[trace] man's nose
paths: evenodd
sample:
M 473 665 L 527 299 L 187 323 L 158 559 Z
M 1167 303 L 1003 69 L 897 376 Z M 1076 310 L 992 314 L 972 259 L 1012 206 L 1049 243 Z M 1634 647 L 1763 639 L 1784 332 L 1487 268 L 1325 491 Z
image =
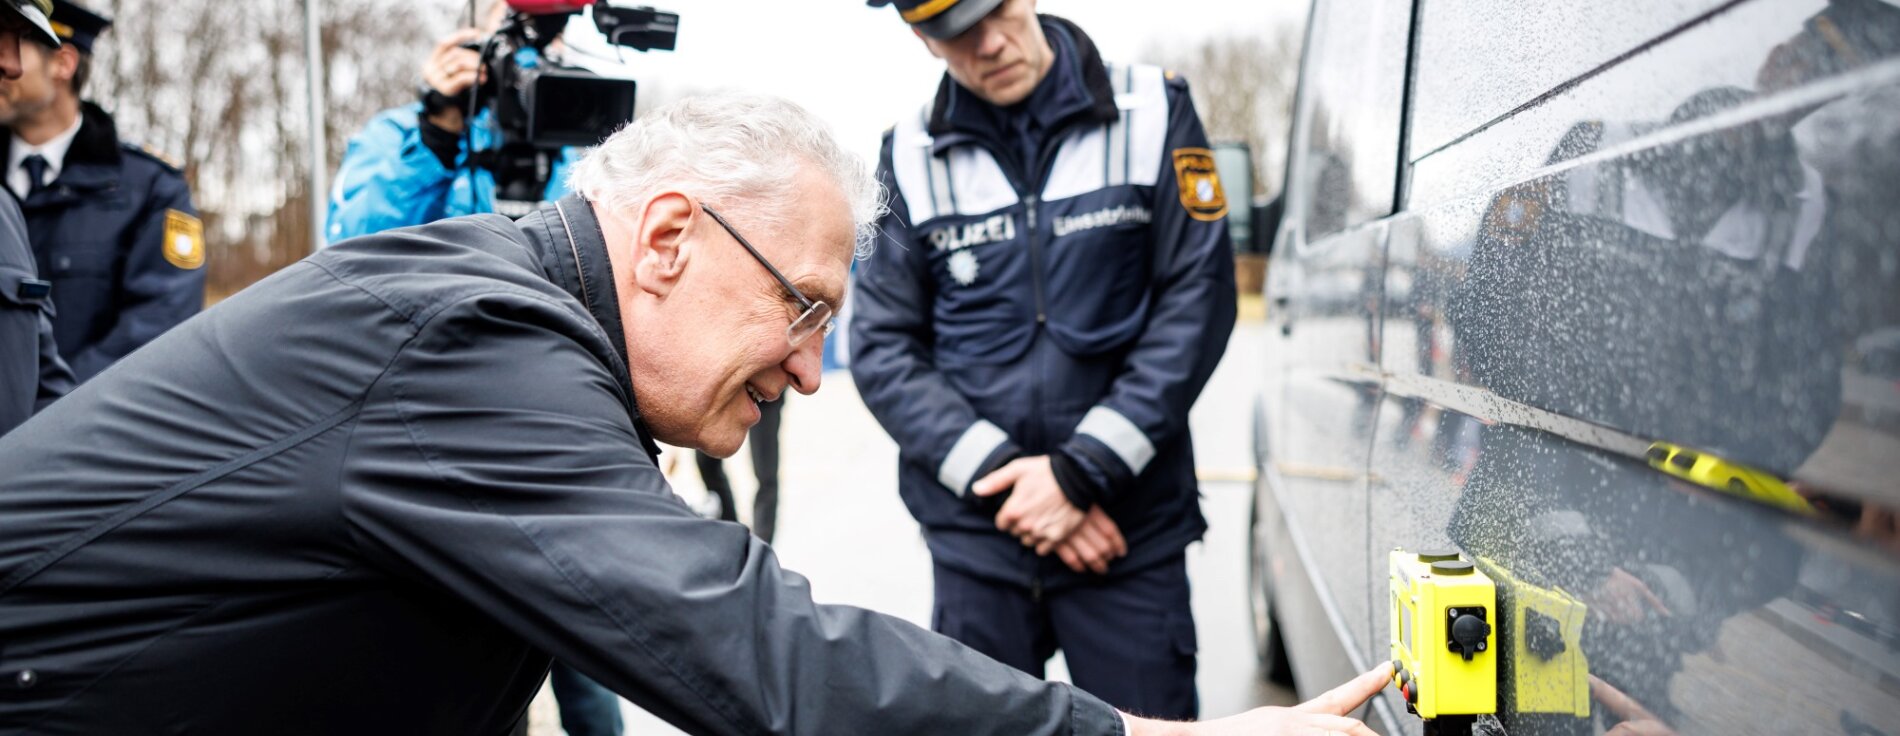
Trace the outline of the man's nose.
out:
M 21 41 L 20 34 L 16 31 L 5 31 L 0 33 L 0 77 L 9 80 L 17 79 L 22 76 L 23 72 L 19 47 Z
M 990 58 L 1000 55 L 1007 46 L 1007 38 L 1000 25 L 991 23 L 986 18 L 974 31 L 979 34 L 977 50 L 978 55 L 985 58 Z
M 823 337 L 813 336 L 795 346 L 785 360 L 783 366 L 789 377 L 789 388 L 810 396 L 818 390 L 822 377 Z

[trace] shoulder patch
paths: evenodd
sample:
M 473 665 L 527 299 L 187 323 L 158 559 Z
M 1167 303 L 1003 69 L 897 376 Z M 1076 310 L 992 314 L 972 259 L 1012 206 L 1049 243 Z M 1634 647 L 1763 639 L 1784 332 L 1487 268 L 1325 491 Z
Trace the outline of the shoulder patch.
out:
M 202 222 L 199 218 L 180 210 L 168 209 L 165 213 L 165 221 L 162 244 L 163 254 L 166 261 L 177 268 L 193 271 L 203 266 L 205 259 L 205 251 Z
M 1226 215 L 1228 210 L 1212 151 L 1206 148 L 1191 147 L 1175 149 L 1172 154 L 1174 170 L 1176 174 L 1180 202 L 1192 218 L 1202 221 L 1216 221 Z
M 175 172 L 182 173 L 184 167 L 181 162 L 157 150 L 141 144 L 123 143 L 123 148 L 128 151 L 139 154 L 158 163 Z

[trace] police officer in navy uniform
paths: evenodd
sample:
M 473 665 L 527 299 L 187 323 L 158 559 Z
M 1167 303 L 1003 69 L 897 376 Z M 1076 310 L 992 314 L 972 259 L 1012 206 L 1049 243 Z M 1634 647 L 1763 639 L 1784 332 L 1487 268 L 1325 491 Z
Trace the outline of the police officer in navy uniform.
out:
M 922 527 L 935 564 L 934 629 L 1034 675 L 1060 649 L 1076 684 L 1122 709 L 1176 720 L 1197 715 L 1195 635 L 1183 549 L 1205 532 L 1186 417 L 1224 351 L 1235 318 L 1236 288 L 1223 192 L 1185 81 L 1154 66 L 1104 63 L 1086 33 L 1068 21 L 1035 13 L 1035 0 L 870 0 L 873 6 L 891 4 L 947 70 L 930 101 L 886 133 L 878 172 L 894 201 L 880 224 L 889 241 L 866 262 L 857 280 L 851 368 L 865 402 L 901 449 L 899 492 Z
M 110 21 L 73 3 L 54 0 L 50 26 L 65 43 L 56 47 L 47 39 L 21 45 L 22 77 L 0 82 L 0 154 L 6 186 L 20 199 L 42 275 L 52 283 L 57 311 L 52 324 L 62 356 L 83 382 L 202 309 L 205 254 L 201 224 L 180 169 L 146 150 L 120 141 L 112 117 L 96 104 L 79 99 L 90 70 L 92 45 Z
M 25 225 L 16 203 L 9 197 L 0 197 L 0 436 L 9 431 L 39 409 L 70 390 L 73 378 L 58 354 L 52 338 L 50 284 L 38 276 Z M 18 50 L 23 36 L 38 37 L 50 43 L 59 43 L 46 16 L 50 10 L 49 0 L 9 0 L 0 3 L 0 78 L 15 79 L 22 74 Z

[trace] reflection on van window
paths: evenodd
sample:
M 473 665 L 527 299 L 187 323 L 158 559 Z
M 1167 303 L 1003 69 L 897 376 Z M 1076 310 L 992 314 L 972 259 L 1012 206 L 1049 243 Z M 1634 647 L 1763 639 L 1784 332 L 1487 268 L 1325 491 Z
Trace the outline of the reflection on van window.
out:
M 1312 114 L 1302 119 L 1296 145 L 1305 147 L 1307 154 L 1293 175 L 1304 179 L 1306 193 L 1301 214 L 1310 242 L 1350 226 L 1388 215 L 1393 211 L 1411 3 L 1403 0 L 1378 0 L 1353 4 L 1317 3 L 1304 67 L 1301 106 L 1311 106 Z

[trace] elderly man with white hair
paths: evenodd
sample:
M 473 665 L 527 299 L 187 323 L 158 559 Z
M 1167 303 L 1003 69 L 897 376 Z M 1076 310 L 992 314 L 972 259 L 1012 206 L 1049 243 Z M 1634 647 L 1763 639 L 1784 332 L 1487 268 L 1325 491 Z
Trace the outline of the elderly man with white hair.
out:
M 919 627 L 862 609 L 814 604 L 804 579 L 779 567 L 770 549 L 738 525 L 700 519 L 670 492 L 654 461 L 657 440 L 730 455 L 766 400 L 819 389 L 821 344 L 878 207 L 876 185 L 813 117 L 790 103 L 768 98 L 695 98 L 653 113 L 606 141 L 576 169 L 573 195 L 518 221 L 484 214 L 354 239 L 325 250 L 234 296 L 120 362 L 0 442 L 0 733 L 499 734 L 518 723 L 553 656 L 692 733 L 959 734 L 1256 733 L 1297 725 L 1369 733 L 1342 714 L 1383 686 L 1378 671 L 1303 709 L 1264 709 L 1210 724 L 1166 724 L 1127 717 L 1072 687 L 1033 679 Z

